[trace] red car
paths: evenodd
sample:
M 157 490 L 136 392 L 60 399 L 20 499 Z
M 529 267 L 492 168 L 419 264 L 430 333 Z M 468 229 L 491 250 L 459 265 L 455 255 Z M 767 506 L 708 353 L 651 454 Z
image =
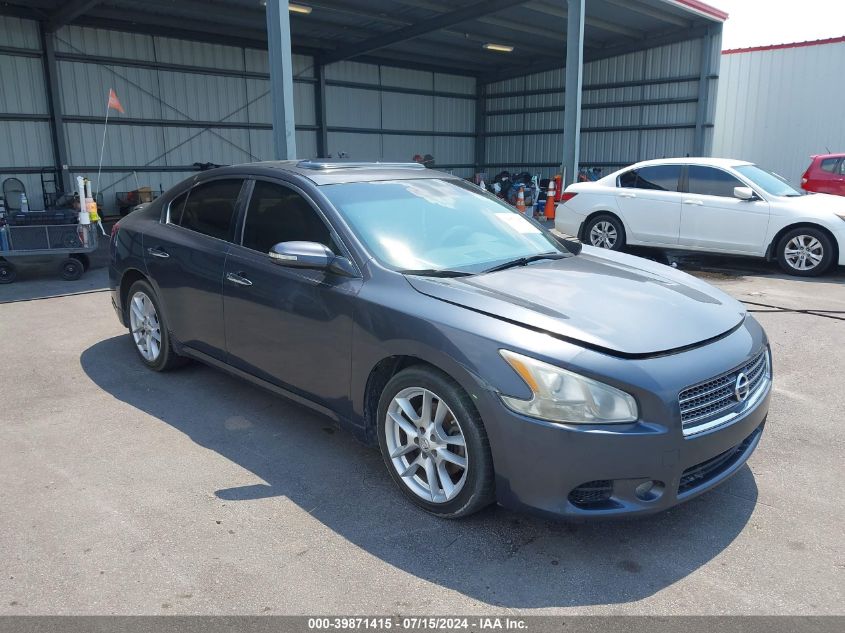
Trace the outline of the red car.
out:
M 803 175 L 801 181 L 801 188 L 809 192 L 823 193 L 845 196 L 845 154 L 826 154 L 811 156 L 812 162 Z

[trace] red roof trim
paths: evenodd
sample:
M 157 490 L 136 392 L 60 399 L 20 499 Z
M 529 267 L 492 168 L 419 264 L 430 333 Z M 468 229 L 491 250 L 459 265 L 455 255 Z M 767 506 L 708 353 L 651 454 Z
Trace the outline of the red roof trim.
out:
M 721 21 L 725 21 L 729 17 L 728 13 L 699 0 L 674 0 L 675 4 L 683 5 L 687 7 L 715 18 Z
M 764 51 L 785 49 L 806 47 L 845 42 L 845 35 L 839 37 L 801 42 L 778 44 L 744 48 L 730 49 L 721 51 L 723 55 L 740 53 Z

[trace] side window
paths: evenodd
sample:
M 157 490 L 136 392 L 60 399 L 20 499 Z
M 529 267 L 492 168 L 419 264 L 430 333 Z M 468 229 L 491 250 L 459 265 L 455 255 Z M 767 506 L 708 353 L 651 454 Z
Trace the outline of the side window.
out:
M 694 194 L 703 195 L 727 197 L 733 197 L 733 191 L 735 187 L 747 186 L 745 184 L 726 172 L 709 167 L 692 165 L 689 168 L 689 192 Z
M 626 172 L 619 176 L 619 187 L 626 188 L 634 188 L 636 185 L 637 173 L 634 169 Z
M 639 189 L 659 190 L 675 192 L 678 190 L 678 183 L 681 171 L 681 165 L 658 165 L 641 168 L 637 172 L 637 179 L 635 187 Z
M 188 197 L 188 191 L 174 198 L 169 204 L 168 211 L 168 221 L 173 224 L 179 224 L 181 218 L 185 203 Z
M 191 189 L 178 222 L 179 226 L 222 240 L 231 240 L 234 213 L 238 197 L 243 183 L 242 179 L 223 179 L 200 184 Z M 175 223 L 175 219 L 171 216 L 171 221 Z
M 331 236 L 329 228 L 305 198 L 295 191 L 285 186 L 263 181 L 256 181 L 248 208 L 244 225 L 242 246 L 264 253 L 268 253 L 275 244 L 288 241 L 305 241 L 321 243 L 329 247 L 335 254 L 339 251 Z
M 841 159 L 838 166 L 838 174 L 841 175 L 845 175 L 845 158 Z
M 824 171 L 831 173 L 833 173 L 838 159 L 834 158 L 828 158 L 822 160 L 820 164 L 820 168 Z

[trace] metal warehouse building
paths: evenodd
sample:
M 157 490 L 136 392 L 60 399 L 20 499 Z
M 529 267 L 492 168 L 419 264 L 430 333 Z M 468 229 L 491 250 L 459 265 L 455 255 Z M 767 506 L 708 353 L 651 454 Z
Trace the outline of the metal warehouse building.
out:
M 467 177 L 477 172 L 526 171 L 547 175 L 562 170 L 569 182 L 579 165 L 613 168 L 646 158 L 710 154 L 724 14 L 697 0 L 451 0 L 302 0 L 302 4 L 253 0 L 8 0 L 0 2 L 0 178 L 17 177 L 24 181 L 33 209 L 41 208 L 41 180 L 54 172 L 66 187 L 72 176 L 97 174 L 108 91 L 114 88 L 126 112 L 110 116 L 100 190 L 105 209 L 114 209 L 114 194 L 141 185 L 165 189 L 195 171 L 194 163 L 228 164 L 286 157 L 346 156 L 356 160 L 408 161 L 415 155 L 433 154 L 437 167 Z
M 845 100 L 845 84 L 842 80 L 845 57 L 845 37 L 831 39 L 724 51 L 722 55 L 721 74 L 722 89 L 718 97 L 713 155 L 749 160 L 779 174 L 797 187 L 812 155 L 845 151 L 845 118 L 841 109 Z

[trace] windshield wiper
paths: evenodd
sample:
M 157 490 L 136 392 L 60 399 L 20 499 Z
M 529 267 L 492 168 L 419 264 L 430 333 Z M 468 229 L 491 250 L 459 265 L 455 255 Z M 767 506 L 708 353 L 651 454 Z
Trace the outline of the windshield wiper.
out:
M 444 269 L 405 269 L 397 271 L 402 274 L 435 277 L 442 277 L 444 278 L 470 276 L 474 273 L 463 271 Z
M 566 255 L 559 253 L 546 253 L 532 256 L 518 258 L 490 268 L 483 271 L 483 273 L 489 273 L 499 271 L 518 266 L 525 266 L 533 262 L 543 260 L 556 260 L 566 258 Z

